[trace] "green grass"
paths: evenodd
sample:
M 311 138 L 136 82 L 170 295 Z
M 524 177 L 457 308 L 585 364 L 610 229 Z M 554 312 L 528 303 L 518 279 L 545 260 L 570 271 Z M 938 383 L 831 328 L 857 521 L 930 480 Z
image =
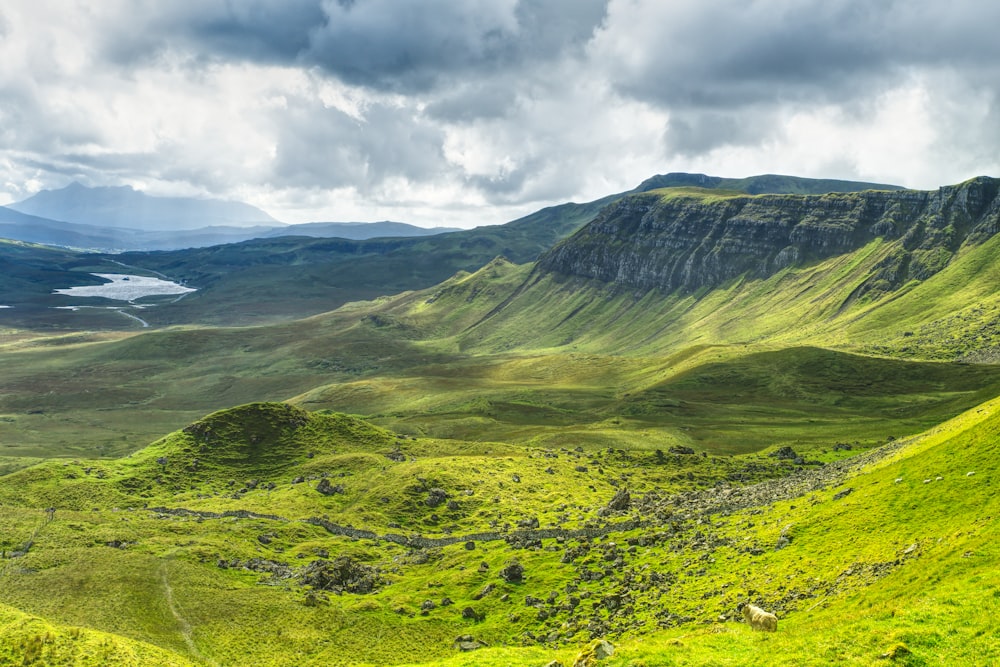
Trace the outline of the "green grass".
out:
M 320 515 L 381 534 L 468 535 L 535 515 L 543 526 L 600 521 L 596 512 L 625 480 L 635 494 L 711 487 L 738 463 L 783 467 L 769 458 L 657 457 L 621 451 L 579 453 L 504 446 L 460 446 L 453 441 L 405 440 L 341 415 L 309 415 L 289 406 L 258 404 L 213 415 L 125 460 L 108 462 L 49 463 L 5 477 L 0 549 L 9 552 L 34 539 L 27 555 L 0 560 L 0 601 L 60 626 L 83 626 L 130 641 L 152 644 L 201 664 L 501 664 L 573 658 L 593 633 L 610 636 L 619 648 L 610 665 L 744 664 L 767 653 L 776 664 L 867 664 L 904 645 L 909 664 L 981 663 L 994 649 L 990 632 L 998 598 L 996 533 L 998 404 L 994 401 L 967 412 L 904 445 L 895 455 L 863 467 L 853 477 L 757 508 L 707 516 L 672 504 L 661 524 L 590 541 L 544 539 L 541 549 L 515 549 L 501 541 L 481 541 L 469 552 L 462 541 L 418 557 L 400 544 L 336 537 L 300 519 Z M 324 595 L 318 605 L 307 603 L 308 586 L 233 564 L 266 558 L 298 570 L 321 554 L 345 555 L 381 568 L 386 584 L 370 595 Z M 727 619 L 747 596 L 780 613 L 777 635 L 758 635 Z M 218 512 L 228 508 L 267 512 L 288 519 L 176 516 L 140 509 L 147 503 Z M 326 497 L 291 476 L 331 472 L 346 492 Z M 457 656 L 451 642 L 460 634 L 471 634 L 492 647 L 467 656 Z M 443 488 L 460 504 L 456 510 L 423 504 L 428 488 Z M 515 557 L 526 569 L 523 583 L 506 583 L 497 573 Z M 225 478 L 252 476 L 277 486 L 233 490 Z M 523 603 L 527 594 L 544 601 L 555 592 L 549 619 Z M 398 443 L 408 460 L 396 463 L 383 455 Z M 598 581 L 580 577 L 610 566 L 609 552 L 619 559 Z M 424 600 L 456 602 L 421 615 Z M 206 432 L 217 434 L 206 452 L 195 446 Z M 780 551 L 773 546 L 784 528 L 793 541 Z M 460 617 L 466 605 L 485 616 L 478 622 Z M 605 602 L 612 593 L 625 596 L 624 611 Z M 20 641 L 0 632 L 0 648 Z M 361 466 L 336 465 L 350 454 Z M 50 523 L 39 507 L 57 507 Z M 489 583 L 495 588 L 480 600 L 473 599 Z M 562 607 L 573 595 L 579 611 Z M 204 463 L 190 471 L 193 453 Z
M 735 664 L 988 664 L 996 659 L 992 629 L 998 606 L 997 496 L 1000 366 L 952 361 L 992 359 L 996 240 L 962 250 L 934 276 L 887 293 L 859 290 L 897 252 L 894 244 L 878 240 L 853 253 L 693 293 L 643 293 L 552 275 L 499 259 L 428 289 L 359 302 L 304 320 L 246 328 L 180 327 L 144 333 L 50 333 L 4 330 L 0 384 L 0 615 L 0 660 L 31 654 L 36 664 L 74 663 L 326 665 L 571 663 L 592 637 L 610 637 L 619 647 L 608 665 Z M 318 589 L 310 571 L 340 557 L 378 571 L 376 590 L 364 594 Z M 733 620 L 737 604 L 749 598 L 780 614 L 779 633 L 759 635 Z M 767 455 L 785 444 L 822 466 L 793 464 Z M 453 648 L 455 638 L 469 633 L 489 646 L 466 656 Z M 525 544 L 509 538 L 523 524 L 553 531 Z M 524 566 L 524 581 L 506 581 L 499 572 L 515 558 Z M 624 487 L 635 504 L 617 513 L 604 507 Z M 687 191 L 670 196 L 724 198 L 732 193 Z M 445 540 L 422 549 L 400 538 Z
M 128 666 L 188 667 L 193 663 L 167 650 L 106 633 L 78 627 L 55 626 L 41 619 L 27 615 L 5 606 L 0 606 L 0 660 L 3 664 L 20 666 L 41 665 L 72 665 L 82 667 L 99 667 L 110 664 Z

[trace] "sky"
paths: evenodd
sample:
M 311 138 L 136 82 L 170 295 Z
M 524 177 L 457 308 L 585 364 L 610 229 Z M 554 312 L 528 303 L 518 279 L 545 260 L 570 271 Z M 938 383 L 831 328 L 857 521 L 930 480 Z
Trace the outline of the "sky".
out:
M 931 189 L 979 175 L 1000 175 L 1000 3 L 969 0 L 316 0 L 5 0 L 0 6 L 0 204 L 77 181 L 89 186 L 130 185 L 149 194 L 233 199 L 259 206 L 284 222 L 396 220 L 426 226 L 466 227 L 502 223 L 555 203 L 590 200 L 632 188 L 651 175 L 679 170 L 734 178 L 765 173 L 871 181 Z

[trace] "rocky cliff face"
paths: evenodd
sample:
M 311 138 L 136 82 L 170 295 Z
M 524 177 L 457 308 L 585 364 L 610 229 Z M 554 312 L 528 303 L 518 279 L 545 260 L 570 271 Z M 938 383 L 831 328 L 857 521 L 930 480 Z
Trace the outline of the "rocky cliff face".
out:
M 943 268 L 963 244 L 981 243 L 1000 230 L 1000 180 L 982 177 L 934 191 L 871 191 L 810 196 L 791 195 L 719 196 L 708 191 L 673 194 L 661 190 L 629 196 L 607 207 L 588 225 L 540 258 L 539 270 L 594 279 L 641 289 L 690 290 L 718 285 L 737 276 L 767 277 L 787 266 L 824 259 L 857 249 L 878 237 L 896 241 L 896 246 L 861 291 L 893 289 L 911 279 L 923 279 Z

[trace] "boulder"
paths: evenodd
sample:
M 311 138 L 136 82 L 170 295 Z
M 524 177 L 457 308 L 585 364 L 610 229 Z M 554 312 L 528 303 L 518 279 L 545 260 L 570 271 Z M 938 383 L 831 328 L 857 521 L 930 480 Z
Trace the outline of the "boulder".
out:
M 627 488 L 620 488 L 606 506 L 606 510 L 609 512 L 618 512 L 627 511 L 631 505 L 631 495 Z
M 777 458 L 781 460 L 794 460 L 801 457 L 789 446 L 784 446 L 779 449 L 769 454 L 769 456 Z
M 334 485 L 326 478 L 322 478 L 316 486 L 316 491 L 324 495 L 333 495 L 344 492 L 344 488 L 341 484 Z
M 454 647 L 460 651 L 465 652 L 473 651 L 487 646 L 487 644 L 476 639 L 470 635 L 461 635 L 455 639 Z
M 604 639 L 595 639 L 581 652 L 573 663 L 573 667 L 594 667 L 600 661 L 612 656 L 615 650 L 614 645 Z
M 439 488 L 431 488 L 428 492 L 425 502 L 428 507 L 436 507 L 446 502 L 450 495 L 444 490 Z
M 523 581 L 524 569 L 517 559 L 512 559 L 500 570 L 500 577 L 509 583 L 520 583 Z

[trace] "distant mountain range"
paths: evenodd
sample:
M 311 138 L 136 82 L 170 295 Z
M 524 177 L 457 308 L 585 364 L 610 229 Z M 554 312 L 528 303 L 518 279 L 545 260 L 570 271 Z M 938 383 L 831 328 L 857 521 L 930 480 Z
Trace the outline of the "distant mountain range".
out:
M 24 200 L 7 206 L 15 211 L 55 220 L 101 227 L 123 228 L 144 231 L 168 231 L 191 230 L 214 226 L 258 226 L 263 223 L 274 224 L 279 222 L 262 210 L 242 202 L 176 197 L 154 197 L 138 191 L 129 186 L 90 188 L 75 182 L 60 190 L 44 190 Z
M 89 188 L 74 182 L 64 189 L 43 191 L 25 200 L 0 208 L 0 237 L 27 242 L 102 251 L 145 250 L 173 250 L 240 242 L 252 239 L 285 236 L 332 237 L 360 240 L 369 238 L 422 236 L 456 230 L 456 228 L 424 228 L 398 222 L 318 222 L 288 225 L 281 223 L 262 210 L 244 203 L 221 200 L 150 196 L 126 186 Z

